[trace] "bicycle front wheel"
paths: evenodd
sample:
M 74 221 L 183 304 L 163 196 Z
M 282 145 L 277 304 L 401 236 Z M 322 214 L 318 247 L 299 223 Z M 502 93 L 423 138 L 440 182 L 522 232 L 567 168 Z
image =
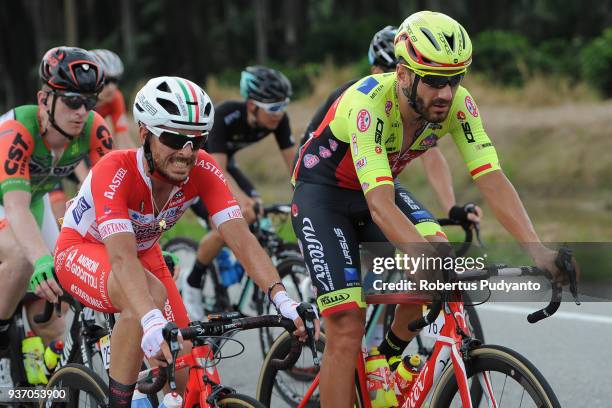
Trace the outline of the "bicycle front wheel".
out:
M 238 408 L 242 407 L 251 408 L 265 408 L 265 406 L 255 399 L 251 397 L 241 394 L 236 393 L 232 393 L 225 396 L 216 401 L 216 406 L 228 408 Z
M 79 408 L 102 407 L 108 406 L 108 399 L 107 386 L 101 378 L 91 369 L 85 366 L 78 364 L 68 364 L 53 374 L 48 383 L 45 389 L 50 390 L 64 388 L 68 388 L 67 398 L 68 402 L 60 403 L 49 400 L 41 401 L 40 407 Z
M 481 383 L 483 390 L 483 396 L 481 404 L 473 402 L 474 407 L 485 406 L 508 407 L 521 407 L 556 408 L 561 406 L 552 389 L 544 377 L 532 363 L 520 354 L 503 346 L 486 345 L 470 351 L 470 357 L 465 363 L 468 378 Z M 451 364 L 443 373 L 433 393 L 430 407 L 462 407 L 453 365 Z M 488 399 L 494 399 L 496 404 L 489 403 Z

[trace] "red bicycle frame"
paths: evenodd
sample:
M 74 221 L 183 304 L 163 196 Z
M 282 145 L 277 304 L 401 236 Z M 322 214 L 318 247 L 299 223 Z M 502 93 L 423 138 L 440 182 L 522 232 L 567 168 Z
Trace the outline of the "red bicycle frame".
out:
M 403 408 L 417 408 L 422 406 L 433 386 L 446 368 L 449 361 L 453 364 L 463 408 L 472 408 L 471 399 L 466 370 L 461 354 L 462 338 L 461 331 L 470 336 L 470 330 L 466 323 L 463 302 L 445 302 L 443 311 L 445 322 L 435 342 L 434 349 L 406 397 Z M 361 400 L 364 408 L 373 408 L 367 392 L 365 362 L 362 354 L 357 360 L 357 369 Z M 479 375 L 478 379 L 483 387 L 484 393 L 491 407 L 497 407 L 490 384 L 490 380 L 487 375 Z M 321 381 L 318 373 L 297 408 L 304 408 Z
M 189 369 L 189 375 L 183 396 L 183 408 L 192 407 L 198 405 L 204 408 L 212 406 L 207 402 L 207 398 L 213 393 L 213 385 L 220 384 L 220 377 L 216 366 L 212 366 L 210 358 L 213 354 L 208 345 L 193 346 L 190 354 L 184 355 L 177 358 L 175 364 L 175 370 Z M 151 372 L 154 376 L 158 375 L 159 367 L 144 371 L 139 374 L 139 381 Z

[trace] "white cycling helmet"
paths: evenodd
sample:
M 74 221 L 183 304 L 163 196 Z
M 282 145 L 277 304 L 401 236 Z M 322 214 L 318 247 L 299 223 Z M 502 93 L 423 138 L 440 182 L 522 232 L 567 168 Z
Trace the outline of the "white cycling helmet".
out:
M 214 108 L 209 96 L 197 85 L 189 80 L 178 77 L 163 76 L 151 79 L 138 92 L 135 98 L 133 109 L 134 120 L 150 127 L 164 126 L 171 130 L 195 130 L 204 133 L 209 132 L 213 126 Z
M 118 55 L 112 51 L 105 49 L 94 49 L 89 52 L 94 56 L 96 60 L 102 67 L 104 71 L 107 78 L 120 79 L 123 74 L 124 70 L 124 66 L 122 61 Z

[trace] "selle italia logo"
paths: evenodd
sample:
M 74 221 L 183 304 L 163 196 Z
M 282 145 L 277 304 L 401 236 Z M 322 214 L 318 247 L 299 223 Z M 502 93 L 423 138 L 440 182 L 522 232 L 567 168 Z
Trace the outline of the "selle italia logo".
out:
M 344 293 L 338 293 L 330 295 L 325 295 L 321 297 L 321 303 L 326 306 L 327 306 L 339 303 L 346 300 L 350 297 L 348 294 Z

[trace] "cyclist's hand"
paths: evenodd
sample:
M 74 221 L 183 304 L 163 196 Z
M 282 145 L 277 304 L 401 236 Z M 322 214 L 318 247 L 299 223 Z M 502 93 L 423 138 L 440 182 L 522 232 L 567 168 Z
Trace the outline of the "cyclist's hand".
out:
M 167 322 L 162 313 L 159 309 L 152 309 L 141 318 L 141 325 L 143 330 L 143 334 L 141 342 L 141 347 L 147 358 L 153 358 L 157 359 L 163 355 L 167 362 L 172 362 L 172 357 L 169 348 L 163 337 L 162 330 L 166 326 Z
M 55 279 L 54 270 L 54 258 L 50 255 L 43 255 L 34 262 L 34 270 L 29 283 L 29 290 L 33 292 L 38 296 L 45 299 L 50 302 L 57 303 L 63 292 L 59 285 Z
M 259 216 L 260 218 L 264 216 L 264 206 L 261 197 L 257 196 L 253 197 L 253 198 L 256 204 L 258 218 Z
M 276 293 L 272 299 L 274 304 L 279 312 L 283 317 L 291 319 L 294 323 L 297 329 L 292 334 L 296 336 L 303 342 L 307 340 L 307 335 L 305 326 L 297 311 L 297 307 L 299 303 L 295 301 L 288 296 L 287 292 L 283 290 Z M 318 316 L 314 321 L 315 331 L 315 341 L 319 338 L 320 327 Z M 316 309 L 314 309 L 316 315 Z
M 468 203 L 460 207 L 456 205 L 450 209 L 449 214 L 449 218 L 454 221 L 463 222 L 470 222 L 476 224 L 480 223 L 483 213 L 481 208 L 477 205 L 473 203 Z
M 179 260 L 178 256 L 171 252 L 166 251 L 162 251 L 162 254 L 167 267 L 173 277 L 173 279 L 175 282 L 178 280 L 180 273 Z
M 244 195 L 241 197 L 237 197 L 237 200 L 244 218 L 247 223 L 250 224 L 254 222 L 256 218 L 256 213 L 255 215 L 254 207 L 256 202 L 250 197 Z
M 543 247 L 533 254 L 533 258 L 536 266 L 542 270 L 546 270 L 551 273 L 553 281 L 565 285 L 569 284 L 569 280 L 565 273 L 559 270 L 555 262 L 557 255 L 557 251 L 541 246 Z

